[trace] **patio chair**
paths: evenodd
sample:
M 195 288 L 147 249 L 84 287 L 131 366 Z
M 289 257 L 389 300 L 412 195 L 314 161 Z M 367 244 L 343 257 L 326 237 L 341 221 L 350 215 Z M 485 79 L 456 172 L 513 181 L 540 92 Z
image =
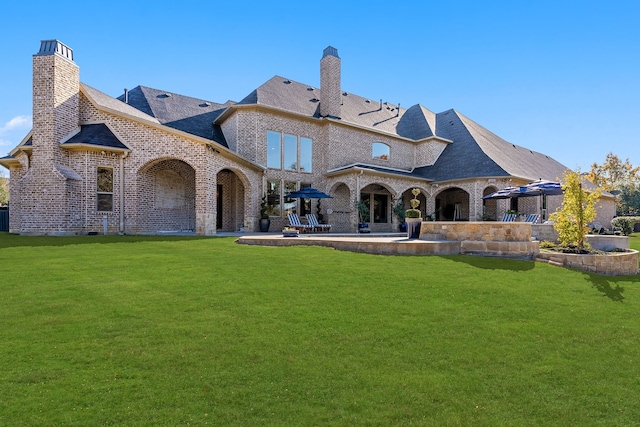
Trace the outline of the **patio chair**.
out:
M 303 233 L 308 231 L 312 231 L 313 230 L 313 226 L 306 224 L 302 224 L 298 215 L 294 213 L 287 214 L 289 222 L 289 227 L 296 229 Z
M 524 222 L 535 224 L 538 220 L 540 215 L 538 214 L 528 214 L 526 217 Z
M 505 213 L 501 221 L 504 222 L 514 222 L 516 218 L 516 214 L 510 213 Z
M 314 226 L 314 231 L 323 231 L 330 232 L 332 225 L 333 224 L 320 224 L 315 214 L 307 214 L 306 216 L 309 223 L 313 228 Z

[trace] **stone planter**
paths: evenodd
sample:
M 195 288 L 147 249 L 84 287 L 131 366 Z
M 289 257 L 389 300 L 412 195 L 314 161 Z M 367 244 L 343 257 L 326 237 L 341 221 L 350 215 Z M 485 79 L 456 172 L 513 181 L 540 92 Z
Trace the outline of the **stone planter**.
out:
M 259 222 L 259 228 L 260 232 L 267 232 L 269 231 L 270 223 L 270 219 L 266 218 L 267 219 L 260 219 Z
M 547 250 L 541 250 L 537 257 L 538 260 L 545 260 L 551 264 L 603 275 L 619 276 L 620 275 L 634 275 L 638 273 L 638 251 L 632 250 L 625 252 L 611 252 L 603 254 L 570 254 Z
M 410 239 L 417 239 L 420 237 L 420 233 L 422 218 L 406 218 L 407 232 L 407 237 Z

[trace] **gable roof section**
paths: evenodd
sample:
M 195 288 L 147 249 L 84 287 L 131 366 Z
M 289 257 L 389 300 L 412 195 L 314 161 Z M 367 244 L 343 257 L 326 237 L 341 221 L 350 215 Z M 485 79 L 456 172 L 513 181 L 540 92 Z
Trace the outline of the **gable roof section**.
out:
M 399 135 L 411 139 L 418 140 L 430 137 L 436 136 L 436 114 L 420 105 L 414 105 L 405 111 L 396 128 Z
M 499 137 L 462 114 L 457 113 L 460 119 L 473 138 L 482 150 L 494 161 L 511 176 L 523 177 L 531 180 L 544 179 L 557 181 L 561 179 L 566 167 L 548 156 L 523 147 L 510 143 Z
M 63 146 L 88 145 L 107 148 L 115 148 L 119 150 L 128 150 L 128 147 L 120 141 L 112 131 L 105 124 L 99 123 L 101 124 L 95 124 L 81 125 L 80 131 L 72 136 L 61 145 Z
M 161 123 L 157 119 L 141 110 L 127 104 L 100 91 L 85 84 L 81 83 L 81 88 L 83 92 L 93 103 L 102 108 L 113 112 L 117 114 L 121 114 L 130 116 L 152 122 L 157 124 Z
M 435 132 L 435 114 L 420 105 L 413 106 L 408 110 L 387 102 L 376 101 L 346 92 L 342 92 L 341 116 L 337 119 L 344 123 L 350 124 L 376 131 L 388 133 L 406 138 L 417 140 L 437 136 Z M 239 102 L 237 105 L 262 105 L 308 117 L 320 118 L 320 109 L 321 93 L 319 89 L 293 81 L 280 76 L 274 76 Z
M 230 101 L 224 104 L 216 103 L 147 87 L 143 86 L 138 86 L 128 92 L 128 105 L 133 107 L 156 119 L 161 124 L 197 136 L 215 141 L 228 148 L 228 146 L 218 125 L 213 124 L 216 118 L 227 108 L 235 103 Z M 124 95 L 120 95 L 117 100 L 124 101 Z
M 319 106 L 320 90 L 307 85 L 301 84 L 279 76 L 275 76 L 253 91 L 239 102 L 238 105 L 262 105 L 310 117 L 319 117 Z
M 542 179 L 556 180 L 561 176 L 566 167 L 547 156 L 510 143 L 501 138 L 454 110 L 449 110 L 436 115 L 437 128 L 439 135 L 455 142 L 446 147 L 434 165 L 416 168 L 413 173 L 437 181 L 443 181 L 479 177 L 490 177 L 513 176 L 531 180 Z

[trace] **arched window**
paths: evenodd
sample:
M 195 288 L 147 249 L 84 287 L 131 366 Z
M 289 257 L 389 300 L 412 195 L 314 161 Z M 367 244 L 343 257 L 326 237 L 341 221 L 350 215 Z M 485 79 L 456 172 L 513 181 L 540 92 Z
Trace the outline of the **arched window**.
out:
M 375 160 L 388 160 L 390 153 L 390 148 L 388 145 L 381 142 L 373 142 L 372 147 L 372 158 Z

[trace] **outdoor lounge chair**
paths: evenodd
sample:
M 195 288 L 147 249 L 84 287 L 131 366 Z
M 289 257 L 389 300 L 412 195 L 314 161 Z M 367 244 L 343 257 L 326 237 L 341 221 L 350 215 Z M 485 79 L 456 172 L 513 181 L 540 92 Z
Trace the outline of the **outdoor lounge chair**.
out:
M 515 221 L 516 215 L 517 214 L 510 213 L 506 213 L 502 218 L 501 222 L 511 222 Z
M 539 218 L 539 214 L 528 214 L 526 217 L 524 222 L 535 224 L 538 220 Z
M 314 231 L 323 231 L 330 232 L 332 225 L 333 224 L 320 224 L 315 214 L 307 214 L 306 216 L 309 223 L 314 229 Z
M 306 232 L 311 231 L 313 230 L 313 226 L 306 224 L 302 224 L 298 215 L 294 213 L 289 213 L 288 216 L 289 223 L 289 227 L 296 229 L 303 233 Z

